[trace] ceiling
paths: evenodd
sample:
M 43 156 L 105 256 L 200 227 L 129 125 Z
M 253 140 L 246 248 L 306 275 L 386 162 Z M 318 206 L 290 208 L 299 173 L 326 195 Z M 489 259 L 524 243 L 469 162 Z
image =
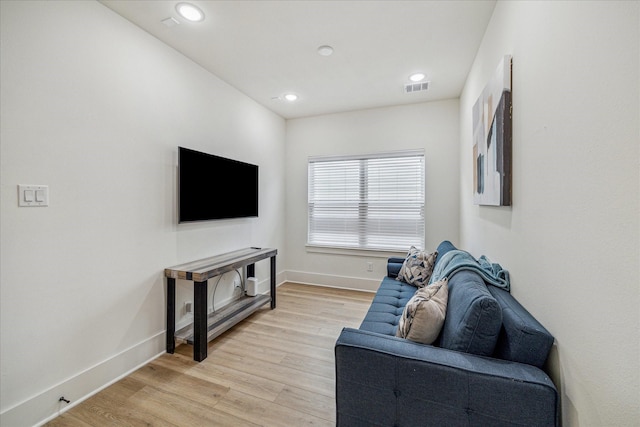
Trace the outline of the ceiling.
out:
M 174 6 L 181 1 L 125 0 L 98 0 L 104 5 L 180 52 L 243 93 L 277 114 L 287 119 L 331 113 L 454 98 L 459 96 L 494 8 L 496 0 L 440 1 L 334 1 L 330 0 L 266 1 L 218 1 L 186 0 L 204 10 L 205 20 L 198 23 L 190 23 L 178 15 Z M 405 93 L 404 88 L 410 74 L 419 71 L 425 73 L 430 88 L 425 92 Z M 316 52 L 320 45 L 331 45 L 334 49 L 332 56 L 321 56 Z M 294 102 L 285 101 L 282 96 L 290 91 L 300 97 Z M 171 16 L 180 23 L 170 28 L 161 22 Z

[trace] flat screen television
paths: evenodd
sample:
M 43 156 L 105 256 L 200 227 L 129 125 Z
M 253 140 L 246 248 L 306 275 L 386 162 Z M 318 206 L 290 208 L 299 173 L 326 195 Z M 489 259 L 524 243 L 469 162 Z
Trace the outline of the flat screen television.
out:
M 258 217 L 258 166 L 243 162 L 197 151 L 179 146 L 178 195 L 178 217 L 180 223 L 189 222 L 237 218 Z

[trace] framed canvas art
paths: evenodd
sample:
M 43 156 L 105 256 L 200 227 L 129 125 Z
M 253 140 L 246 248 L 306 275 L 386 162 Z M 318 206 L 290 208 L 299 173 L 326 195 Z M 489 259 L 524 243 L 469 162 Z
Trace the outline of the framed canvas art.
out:
M 511 55 L 505 55 L 473 107 L 473 172 L 474 204 L 480 205 L 503 206 L 510 206 L 512 201 L 511 186 L 512 172 L 511 168 L 512 158 L 512 112 L 511 79 L 512 59 Z

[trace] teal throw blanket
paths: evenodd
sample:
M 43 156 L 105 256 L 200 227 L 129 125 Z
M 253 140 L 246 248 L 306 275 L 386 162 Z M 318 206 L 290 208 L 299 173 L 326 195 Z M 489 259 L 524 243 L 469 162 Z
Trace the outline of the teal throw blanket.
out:
M 487 257 L 483 255 L 477 260 L 468 252 L 460 250 L 452 250 L 445 253 L 437 262 L 429 282 L 429 284 L 434 283 L 446 277 L 450 277 L 455 273 L 462 270 L 471 270 L 477 272 L 487 283 L 510 292 L 510 285 L 509 272 L 496 263 L 491 263 Z

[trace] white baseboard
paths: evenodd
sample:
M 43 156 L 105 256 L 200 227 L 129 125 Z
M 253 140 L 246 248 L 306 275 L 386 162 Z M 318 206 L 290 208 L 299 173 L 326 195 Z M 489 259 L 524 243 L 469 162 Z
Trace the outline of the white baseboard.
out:
M 144 341 L 125 350 L 94 366 L 89 368 L 6 410 L 0 414 L 0 426 L 21 427 L 40 426 L 136 370 L 147 363 L 163 354 L 166 350 L 165 330 Z M 68 405 L 58 400 L 62 396 L 71 401 Z
M 290 282 L 331 287 L 338 288 L 374 292 L 378 289 L 382 278 L 375 279 L 371 279 L 351 277 L 331 275 L 315 273 L 287 270 L 286 273 L 286 280 Z

